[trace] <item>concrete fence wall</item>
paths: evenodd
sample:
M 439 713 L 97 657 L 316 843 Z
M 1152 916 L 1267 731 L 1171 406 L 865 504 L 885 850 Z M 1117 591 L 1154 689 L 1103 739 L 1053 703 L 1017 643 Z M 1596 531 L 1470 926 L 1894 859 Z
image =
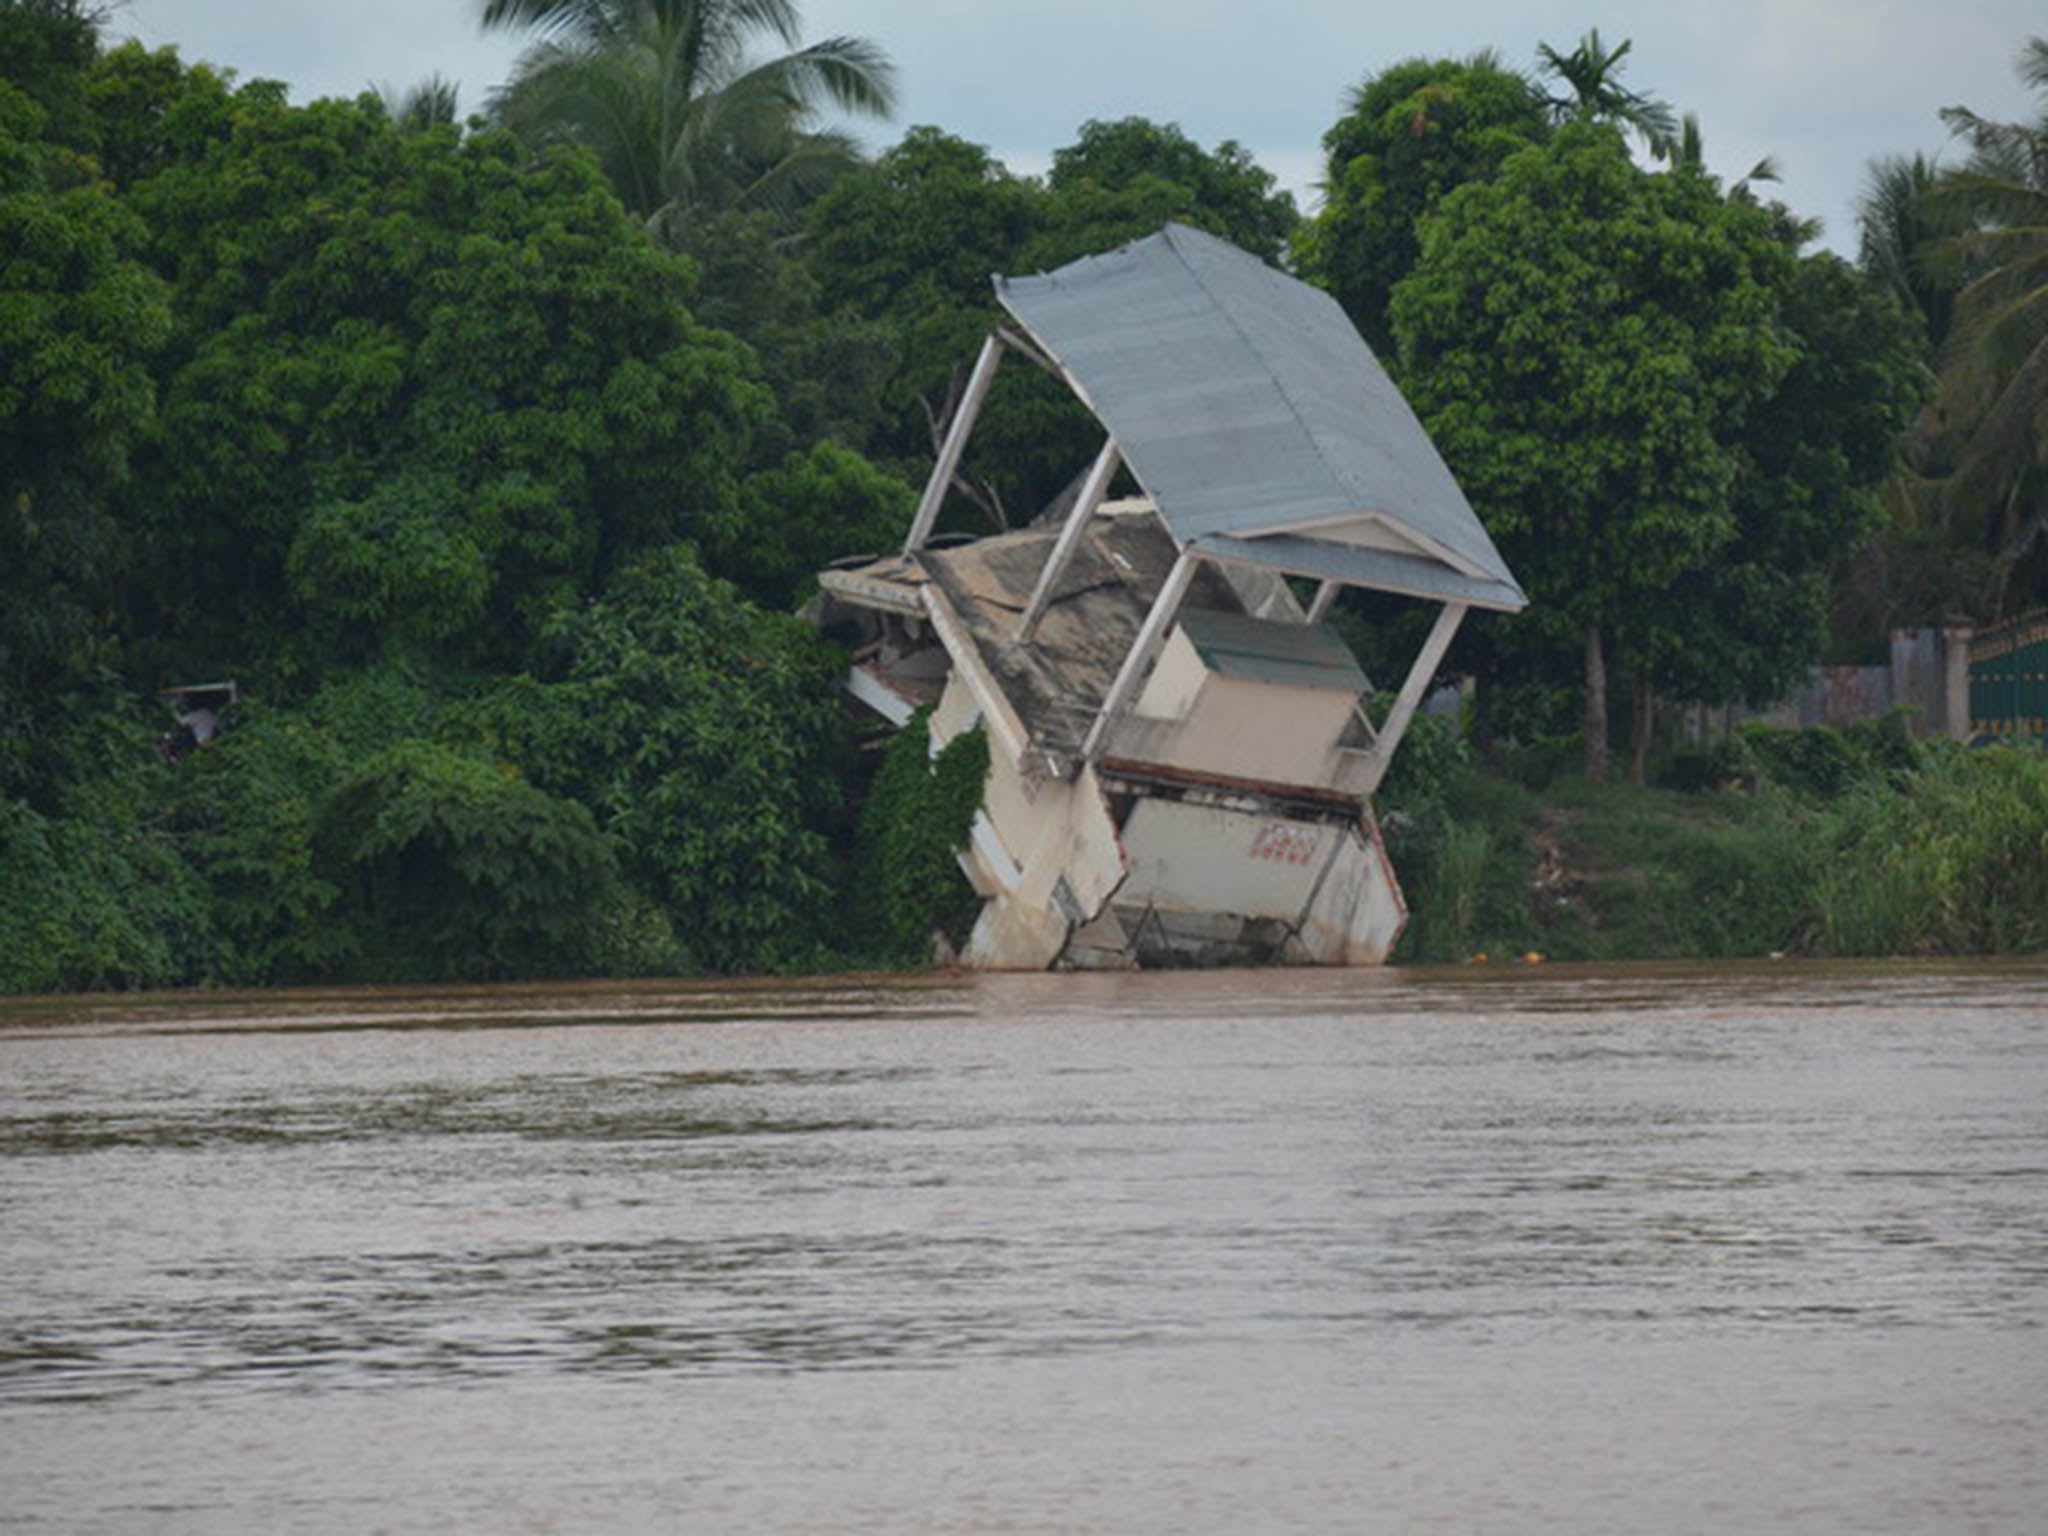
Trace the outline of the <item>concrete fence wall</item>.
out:
M 1805 681 L 1777 705 L 1762 711 L 1691 710 L 1685 728 L 1690 736 L 1748 721 L 1786 727 L 1841 726 L 1901 707 L 1912 710 L 1913 728 L 1918 736 L 1943 735 L 1966 741 L 1971 735 L 1969 674 L 1970 626 L 1893 631 L 1889 664 L 1881 666 L 1811 668 Z

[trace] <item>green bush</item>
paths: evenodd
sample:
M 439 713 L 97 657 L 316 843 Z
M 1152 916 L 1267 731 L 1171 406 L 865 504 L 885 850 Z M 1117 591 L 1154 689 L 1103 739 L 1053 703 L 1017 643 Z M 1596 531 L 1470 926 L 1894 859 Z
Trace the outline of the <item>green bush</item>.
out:
M 329 980 L 343 973 L 356 936 L 335 908 L 340 892 L 331 872 L 315 867 L 314 828 L 326 802 L 365 763 L 402 742 L 432 735 L 438 715 L 437 690 L 408 665 L 383 663 L 345 677 L 297 707 L 280 708 L 256 698 L 235 705 L 229 729 L 179 767 L 174 777 L 174 817 L 184 852 L 210 893 L 222 941 L 211 979 L 246 985 L 272 985 Z
M 1575 732 L 1566 734 L 1539 735 L 1524 743 L 1502 748 L 1497 755 L 1496 766 L 1500 773 L 1527 788 L 1540 791 L 1548 788 L 1562 778 L 1579 771 L 1584 761 L 1583 735 Z
M 1825 800 L 1841 795 L 1869 773 L 1869 762 L 1846 736 L 1830 726 L 1791 729 L 1751 724 L 1743 727 L 1742 736 L 1765 777 L 1799 795 Z
M 167 986 L 189 982 L 203 976 L 211 945 L 204 891 L 163 840 L 146 831 L 87 819 L 49 820 L 19 801 L 0 799 L 0 867 L 6 870 L 8 888 L 0 906 L 0 993 Z
M 92 714 L 61 732 L 55 748 L 80 761 L 97 760 L 92 775 L 65 786 L 41 809 L 24 798 L 0 793 L 0 993 L 180 985 L 206 978 L 212 968 L 217 942 L 207 888 L 181 857 L 165 808 L 173 774 L 152 752 L 149 733 L 133 722 L 133 710 Z
M 513 761 L 541 789 L 589 807 L 620 853 L 628 882 L 664 913 L 689 968 L 732 972 L 806 969 L 830 963 L 838 931 L 834 841 L 841 828 L 850 739 L 835 683 L 846 662 L 803 621 L 754 608 L 728 583 L 708 576 L 687 546 L 672 546 L 643 557 L 616 575 L 602 600 L 559 614 L 548 627 L 549 657 L 539 675 L 508 679 L 460 715 L 460 728 L 490 754 Z
M 1760 771 L 1756 755 L 1744 737 L 1732 735 L 1685 743 L 1668 752 L 1652 771 L 1652 783 L 1689 795 L 1719 789 L 1754 784 Z
M 1854 722 L 1842 729 L 1844 740 L 1872 770 L 1889 776 L 1896 782 L 1922 768 L 1928 760 L 1928 748 L 1914 737 L 1912 728 L 1916 711 L 1902 706 L 1893 708 L 1878 716 Z
M 340 893 L 334 912 L 348 939 L 347 970 L 358 979 L 482 979 L 570 973 L 588 969 L 597 947 L 597 921 L 614 895 L 617 875 L 612 854 L 587 808 L 546 794 L 521 778 L 509 765 L 415 739 L 368 760 L 324 805 L 314 832 L 314 865 Z

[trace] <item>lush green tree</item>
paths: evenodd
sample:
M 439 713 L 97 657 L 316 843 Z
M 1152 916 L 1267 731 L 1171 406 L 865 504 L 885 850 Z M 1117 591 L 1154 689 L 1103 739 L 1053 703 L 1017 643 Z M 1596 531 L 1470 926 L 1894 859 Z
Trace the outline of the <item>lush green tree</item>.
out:
M 1744 465 L 1737 438 L 1751 410 L 1769 399 L 1798 354 L 1779 317 L 1778 294 L 1792 259 L 1763 209 L 1724 198 L 1711 180 L 1690 166 L 1655 175 L 1634 166 L 1616 129 L 1582 121 L 1509 158 L 1495 177 L 1449 194 L 1424 226 L 1421 261 L 1393 298 L 1402 377 L 1409 396 L 1533 601 L 1521 623 L 1550 646 L 1575 637 L 1583 653 L 1587 775 L 1605 777 L 1608 649 L 1637 664 L 1666 622 L 1645 596 L 1685 590 L 1684 578 L 1707 567 L 1739 534 L 1735 498 Z
M 85 92 L 85 78 L 99 51 L 98 30 L 102 9 L 88 0 L 0 0 L 0 79 L 25 94 L 36 107 L 39 134 L 53 144 L 86 155 L 98 150 L 99 130 Z
M 483 0 L 484 27 L 541 34 L 491 101 L 494 114 L 532 144 L 569 142 L 592 150 L 627 208 L 666 239 L 678 239 L 697 216 L 738 206 L 792 213 L 858 161 L 851 139 L 820 124 L 827 110 L 885 118 L 893 107 L 893 68 L 878 46 L 866 40 L 839 36 L 800 47 L 801 20 L 795 0 Z M 751 50 L 764 35 L 792 51 L 760 59 Z
M 206 979 L 244 985 L 271 985 L 346 979 L 370 949 L 382 918 L 363 899 L 375 886 L 330 842 L 327 859 L 317 858 L 316 833 L 335 795 L 362 774 L 363 765 L 438 739 L 441 714 L 469 683 L 457 673 L 429 671 L 410 659 L 394 659 L 348 670 L 301 702 L 281 703 L 259 692 L 232 706 L 223 732 L 206 748 L 176 765 L 164 815 L 184 859 L 205 884 L 220 944 Z M 373 960 L 368 968 L 389 975 L 392 968 Z
M 174 48 L 167 47 L 151 52 L 132 40 L 100 55 L 84 82 L 84 91 L 93 111 L 98 139 L 97 159 L 105 177 L 123 190 L 181 160 L 203 154 L 207 146 L 226 137 L 233 121 L 230 80 L 205 64 L 184 65 Z M 276 98 L 277 88 L 266 83 L 244 87 L 244 99 Z
M 827 440 L 857 451 L 867 451 L 888 422 L 887 394 L 895 377 L 901 345 L 900 330 L 892 321 L 825 306 L 816 274 L 774 216 L 758 212 L 731 211 L 695 222 L 681 248 L 698 269 L 691 309 L 706 324 L 742 337 L 755 352 L 763 380 L 778 402 L 780 423 L 764 423 L 756 436 L 756 460 L 766 463 Z
M 1773 702 L 1826 649 L 1831 575 L 1881 518 L 1880 494 L 1897 467 L 1897 441 L 1924 395 L 1927 378 L 1917 326 L 1890 294 L 1829 252 L 1798 256 L 1778 289 L 1781 323 L 1797 347 L 1797 357 L 1771 396 L 1751 409 L 1732 440 L 1741 458 L 1733 495 L 1736 535 L 1715 559 L 1645 606 L 1670 624 L 1646 643 L 1637 704 L 1646 710 L 1649 691 L 1709 704 Z M 1781 221 L 1781 234 L 1791 246 L 1803 231 L 1795 222 Z
M 863 457 L 829 440 L 792 454 L 780 467 L 751 476 L 731 514 L 708 523 L 701 543 L 707 562 L 754 600 L 772 609 L 789 609 L 812 589 L 814 574 L 830 562 L 850 555 L 882 553 L 899 545 L 910 522 L 916 495 L 905 482 L 884 472 Z
M 175 161 L 133 187 L 129 199 L 153 229 L 155 262 L 174 280 L 179 320 L 155 443 L 139 460 L 133 514 L 152 551 L 137 624 L 161 639 L 162 665 L 255 677 L 274 688 L 400 644 L 488 666 L 516 664 L 547 611 L 574 598 L 634 552 L 674 538 L 736 500 L 756 429 L 773 411 L 740 343 L 696 323 L 685 306 L 692 274 L 638 231 L 585 158 L 564 152 L 534 163 L 506 133 L 401 132 L 373 100 L 291 108 L 253 87 L 221 99 L 203 79 L 189 108 L 212 122 Z
M 780 247 L 774 268 L 749 267 L 772 232 L 762 218 L 726 215 L 701 267 L 661 252 L 580 150 L 534 153 L 503 131 L 395 118 L 375 97 L 292 109 L 275 83 L 232 88 L 218 73 L 131 45 L 76 60 L 77 131 L 58 141 L 44 107 L 0 76 L 0 530 L 0 673 L 10 720 L 0 778 L 0 854 L 22 890 L 0 915 L 0 988 L 764 967 L 816 961 L 835 940 L 844 746 L 833 653 L 797 620 L 767 616 L 706 574 L 677 540 L 691 537 L 765 601 L 789 603 L 819 563 L 900 535 L 911 492 L 814 426 L 862 420 L 860 389 L 811 379 L 801 422 L 781 422 L 749 348 L 691 313 L 705 293 L 741 315 L 759 293 L 794 340 L 775 366 L 826 375 L 875 322 L 817 314 L 815 278 Z M 245 695 L 210 748 L 172 766 L 149 750 L 148 712 L 121 669 L 144 685 L 235 675 Z M 29 7 L 0 4 L 0 33 Z
M 1170 219 L 1204 228 L 1277 266 L 1300 219 L 1290 194 L 1234 140 L 1206 152 L 1177 126 L 1134 117 L 1084 123 L 1074 144 L 1055 150 L 1048 180 L 1047 232 L 1026 251 L 1028 267 L 1046 268 L 1152 234 Z
M 69 721 L 76 751 L 63 755 L 96 759 L 63 784 L 45 807 L 0 792 L 0 871 L 5 871 L 6 891 L 0 899 L 0 993 L 182 985 L 202 980 L 212 973 L 217 945 L 209 890 L 164 834 L 164 803 L 170 771 L 154 756 L 130 700 L 118 699 Z
M 129 476 L 131 452 L 155 422 L 156 396 L 150 365 L 172 329 L 166 289 L 134 256 L 146 232 L 72 150 L 46 139 L 47 116 L 26 94 L 0 80 L 0 710 L 10 722 L 0 737 L 0 793 L 47 792 L 55 765 L 49 754 L 66 716 L 84 693 L 104 694 L 99 682 L 112 659 L 115 581 L 125 561 L 126 542 L 109 500 Z
M 1446 193 L 1466 183 L 1490 178 L 1510 154 L 1546 138 L 1550 130 L 1545 98 L 1529 80 L 1501 64 L 1497 55 L 1485 51 L 1465 60 L 1409 59 L 1366 79 L 1349 94 L 1345 115 L 1324 135 L 1325 169 L 1323 208 L 1300 227 L 1293 249 L 1297 270 L 1332 293 L 1377 353 L 1390 359 L 1394 348 L 1386 311 L 1393 288 L 1413 267 L 1419 252 L 1417 223 Z
M 845 307 L 870 316 L 910 320 L 939 311 L 966 308 L 985 312 L 991 307 L 990 275 L 1007 270 L 1045 221 L 1043 191 L 1034 181 L 1012 174 L 985 148 L 928 126 L 917 126 L 867 168 L 843 179 L 813 205 L 806 220 L 806 250 L 828 307 Z
M 844 661 L 801 620 L 761 612 L 703 571 L 686 547 L 672 545 L 620 571 L 600 602 L 556 616 L 544 669 L 507 683 L 474 712 L 476 736 L 515 763 L 543 790 L 590 807 L 620 851 L 626 874 L 657 911 L 673 965 L 728 970 L 778 969 L 817 961 L 838 937 L 832 858 L 846 745 L 841 711 L 832 689 Z
M 1930 272 L 1926 249 L 1949 232 L 1930 196 L 1939 181 L 1935 164 L 1925 156 L 1887 155 L 1871 161 L 1857 203 L 1860 269 L 1920 320 L 1927 344 L 1937 352 L 1946 340 L 1953 293 Z

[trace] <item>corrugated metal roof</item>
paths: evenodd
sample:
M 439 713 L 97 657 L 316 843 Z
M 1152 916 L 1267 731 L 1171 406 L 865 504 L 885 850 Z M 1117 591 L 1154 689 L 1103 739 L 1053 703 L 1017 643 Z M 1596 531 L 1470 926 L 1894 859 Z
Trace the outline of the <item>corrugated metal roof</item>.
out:
M 1409 557 L 1473 587 L 1461 600 L 1517 609 L 1527 601 L 1415 415 L 1332 298 L 1210 235 L 1171 223 L 1158 234 L 1043 275 L 994 279 L 1000 301 L 1059 366 L 1104 425 L 1181 545 L 1222 537 L 1253 548 L 1237 556 L 1268 564 L 1255 548 L 1283 529 L 1292 543 L 1368 553 L 1313 537 L 1313 525 L 1375 512 L 1445 558 Z
M 1342 640 L 1326 626 L 1264 620 L 1241 614 L 1184 606 L 1176 619 L 1207 668 L 1228 677 L 1359 694 L 1368 687 L 1367 678 Z

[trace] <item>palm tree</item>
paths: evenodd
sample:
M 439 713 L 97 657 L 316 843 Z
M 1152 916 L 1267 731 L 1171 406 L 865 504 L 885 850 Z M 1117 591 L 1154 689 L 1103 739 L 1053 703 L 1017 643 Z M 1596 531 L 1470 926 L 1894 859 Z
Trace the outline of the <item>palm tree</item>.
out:
M 1871 160 L 1857 204 L 1859 235 L 1858 267 L 1895 297 L 1908 312 L 1920 316 L 1930 345 L 1938 350 L 1947 336 L 1951 296 L 1948 286 L 1931 276 L 1926 253 L 1944 233 L 1953 233 L 1952 220 L 1943 221 L 1932 196 L 1941 178 L 1934 162 L 1922 154 L 1911 156 L 1887 155 Z
M 528 30 L 539 35 L 491 100 L 492 113 L 530 143 L 570 142 L 592 149 L 621 199 L 663 239 L 676 244 L 696 218 L 735 207 L 790 214 L 859 160 L 851 136 L 819 126 L 826 110 L 884 118 L 894 109 L 893 66 L 876 44 L 839 36 L 801 47 L 796 0 L 483 0 L 481 15 L 486 30 Z M 766 33 L 793 51 L 756 59 L 751 46 Z
M 1927 251 L 1928 272 L 1952 290 L 1951 321 L 1939 361 L 1939 387 L 1929 434 L 1933 462 L 1944 470 L 1938 489 L 1948 527 L 1977 536 L 1997 571 L 1985 617 L 2048 597 L 2048 362 L 2048 39 L 2035 37 L 2020 52 L 2017 69 L 2023 82 L 2042 93 L 2042 114 L 2033 123 L 1997 123 L 1960 107 L 1944 109 L 1941 117 L 1971 148 L 1963 167 L 1941 178 L 1925 202 L 1938 216 L 1967 219 L 1967 227 L 1938 239 Z
M 1679 149 L 1680 125 L 1671 105 L 1620 85 L 1621 64 L 1633 47 L 1628 38 L 1611 51 L 1603 48 L 1597 28 L 1588 31 L 1571 53 L 1564 55 L 1545 43 L 1538 46 L 1538 73 L 1560 80 L 1570 93 L 1548 98 L 1553 116 L 1559 122 L 1584 117 L 1614 122 L 1641 135 L 1654 157 L 1672 159 Z
M 416 133 L 458 122 L 459 86 L 435 72 L 403 91 L 387 83 L 379 83 L 375 88 L 388 116 L 403 132 Z

